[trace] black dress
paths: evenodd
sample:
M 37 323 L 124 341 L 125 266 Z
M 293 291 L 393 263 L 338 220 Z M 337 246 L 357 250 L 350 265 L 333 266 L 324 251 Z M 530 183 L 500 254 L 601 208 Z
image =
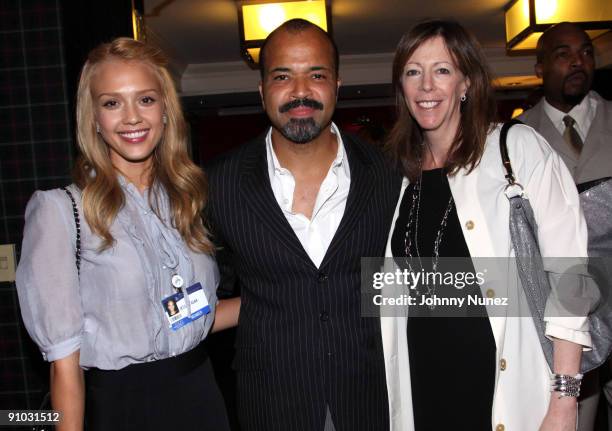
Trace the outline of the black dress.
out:
M 484 307 L 474 310 L 479 317 L 449 316 L 448 309 L 437 307 L 433 309 L 424 306 L 417 309 L 410 307 L 407 328 L 415 430 L 420 431 L 451 429 L 478 431 L 491 430 L 491 422 L 494 386 L 496 347 L 490 324 Z M 420 256 L 434 256 L 434 244 L 451 195 L 447 177 L 442 168 L 423 172 L 419 211 L 417 239 Z M 448 216 L 439 249 L 439 257 L 470 257 L 454 204 Z M 413 199 L 414 184 L 410 184 L 404 194 L 392 238 L 392 250 L 397 262 L 401 264 L 406 254 L 406 230 Z M 480 295 L 480 289 L 475 285 L 455 292 L 461 295 Z M 410 249 L 412 256 L 417 256 L 414 240 Z M 474 271 L 471 264 L 462 263 L 471 266 L 466 271 Z M 438 271 L 443 271 L 441 260 Z

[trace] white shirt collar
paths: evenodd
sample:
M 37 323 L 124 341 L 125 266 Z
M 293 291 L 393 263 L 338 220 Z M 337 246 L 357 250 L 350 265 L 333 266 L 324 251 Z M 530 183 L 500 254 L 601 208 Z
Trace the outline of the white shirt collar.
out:
M 575 105 L 568 113 L 565 113 L 552 106 L 544 96 L 543 101 L 544 110 L 557 130 L 558 130 L 562 135 L 565 129 L 565 125 L 563 119 L 566 115 L 570 115 L 576 122 L 575 127 L 583 141 L 586 139 L 589 130 L 596 113 L 597 105 L 597 100 L 591 90 L 576 107 Z

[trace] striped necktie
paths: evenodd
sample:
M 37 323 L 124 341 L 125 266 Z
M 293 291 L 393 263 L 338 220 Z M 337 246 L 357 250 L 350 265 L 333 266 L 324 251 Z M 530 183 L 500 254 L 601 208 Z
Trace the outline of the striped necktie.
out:
M 583 146 L 583 142 L 574 126 L 576 122 L 571 116 L 567 115 L 563 117 L 563 121 L 566 127 L 563 134 L 563 137 L 568 146 L 577 153 L 576 154 L 580 155 Z

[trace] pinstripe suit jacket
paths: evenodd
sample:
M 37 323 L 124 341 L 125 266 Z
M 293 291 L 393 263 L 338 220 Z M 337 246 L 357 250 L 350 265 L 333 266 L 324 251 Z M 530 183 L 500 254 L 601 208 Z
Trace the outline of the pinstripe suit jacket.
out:
M 400 178 L 385 164 L 380 150 L 343 134 L 351 174 L 351 184 L 344 215 L 319 269 L 309 258 L 278 205 L 270 185 L 263 136 L 210 167 L 209 172 L 209 219 L 215 240 L 220 248 L 219 259 L 229 263 L 240 286 L 242 301 L 234 364 L 237 374 L 239 415 L 242 430 L 323 431 L 327 406 L 330 411 L 337 431 L 389 430 L 388 406 L 379 319 L 360 317 L 360 257 L 383 256 L 387 234 L 399 192 Z M 222 266 L 222 278 L 228 274 Z

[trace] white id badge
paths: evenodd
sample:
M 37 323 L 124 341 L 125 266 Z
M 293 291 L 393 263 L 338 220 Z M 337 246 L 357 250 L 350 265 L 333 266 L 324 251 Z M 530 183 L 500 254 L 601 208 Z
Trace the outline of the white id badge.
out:
M 186 288 L 187 296 L 191 305 L 191 316 L 188 316 L 187 306 L 184 295 L 181 291 L 167 297 L 162 300 L 162 304 L 171 329 L 175 331 L 184 326 L 196 320 L 202 316 L 210 313 L 211 309 L 200 282 Z

